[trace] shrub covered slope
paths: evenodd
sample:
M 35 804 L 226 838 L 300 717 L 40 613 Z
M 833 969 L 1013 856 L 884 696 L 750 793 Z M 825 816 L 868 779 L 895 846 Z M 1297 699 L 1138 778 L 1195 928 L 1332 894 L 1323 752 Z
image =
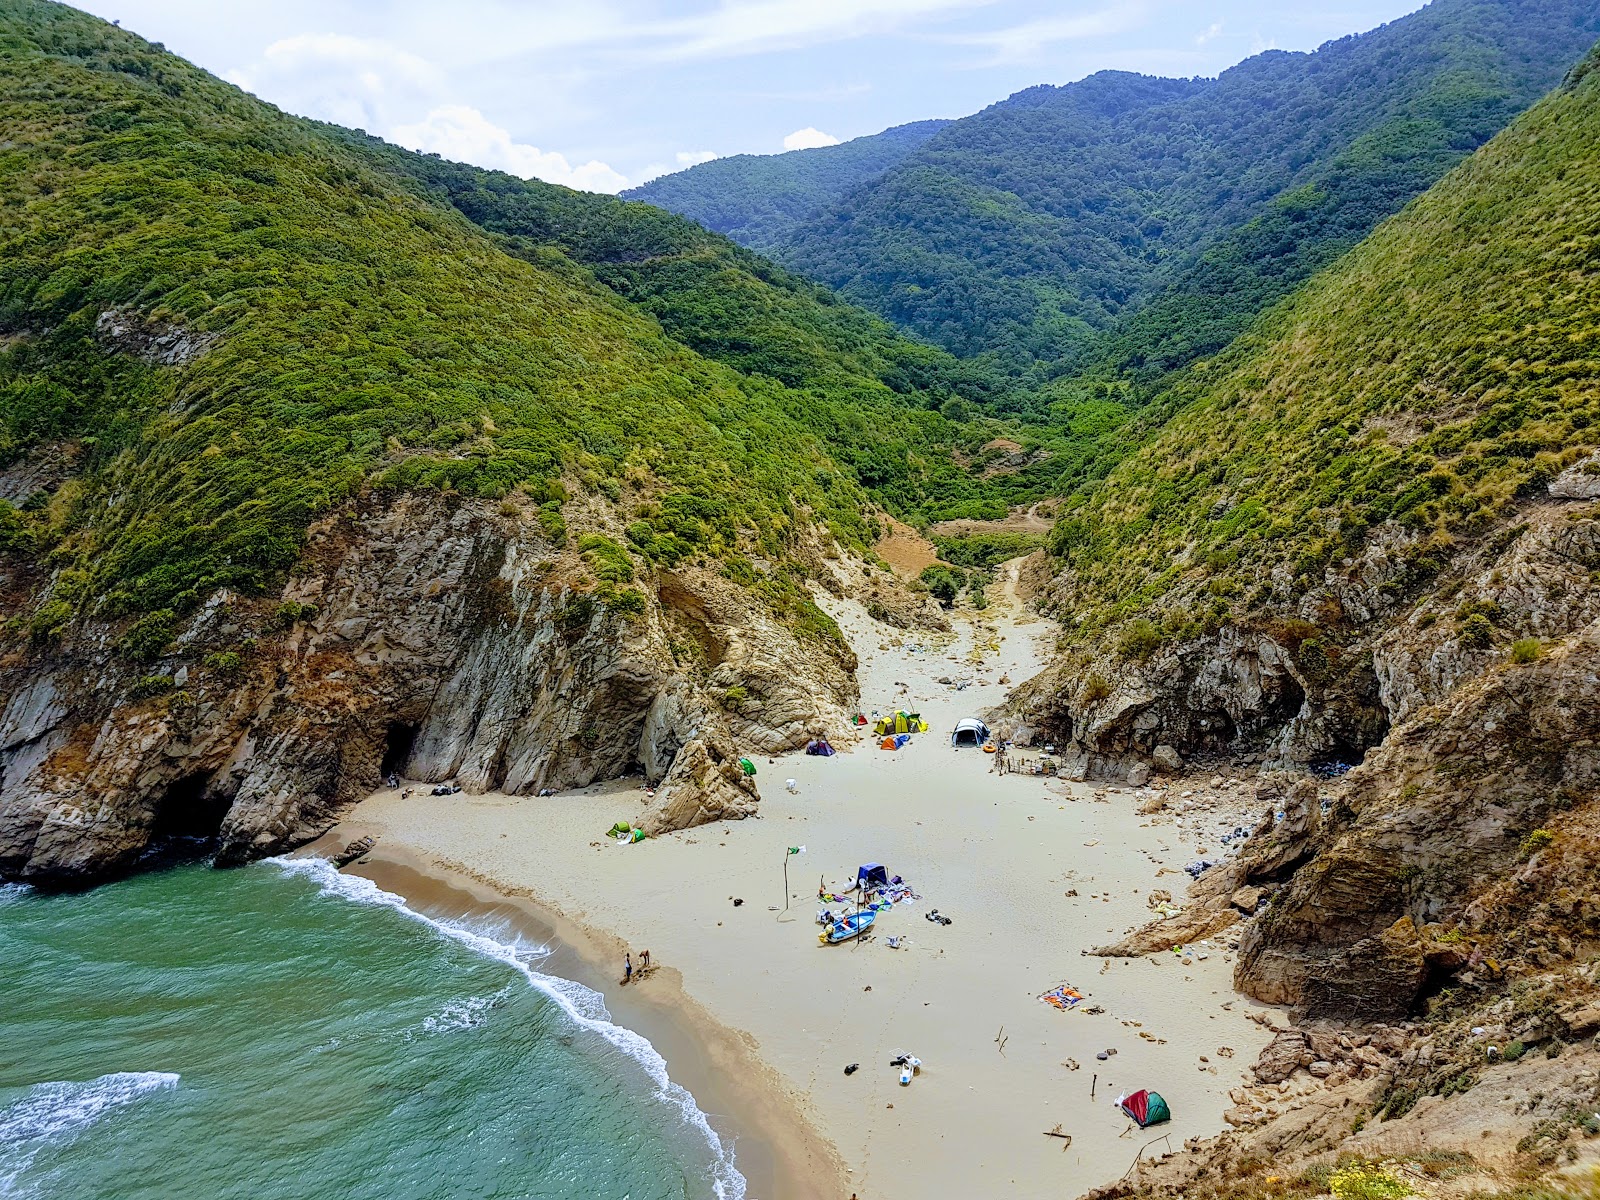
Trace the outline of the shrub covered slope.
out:
M 53 569 L 49 594 L 29 620 L 43 636 L 78 612 L 180 612 L 217 587 L 264 587 L 290 567 L 311 518 L 362 487 L 444 487 L 493 498 L 518 489 L 543 507 L 542 523 L 557 532 L 572 487 L 635 501 L 636 552 L 666 561 L 755 549 L 781 559 L 800 525 L 819 524 L 845 545 L 865 546 L 874 535 L 864 483 L 889 496 L 940 490 L 917 476 L 933 471 L 958 496 L 971 485 L 930 447 L 951 428 L 934 408 L 975 383 L 971 372 L 688 222 L 648 208 L 442 163 L 280 113 L 132 35 L 54 3 L 8 0 L 0 6 L 0 97 L 7 128 L 0 164 L 0 467 L 44 463 L 70 479 L 0 506 L 5 548 L 30 549 Z

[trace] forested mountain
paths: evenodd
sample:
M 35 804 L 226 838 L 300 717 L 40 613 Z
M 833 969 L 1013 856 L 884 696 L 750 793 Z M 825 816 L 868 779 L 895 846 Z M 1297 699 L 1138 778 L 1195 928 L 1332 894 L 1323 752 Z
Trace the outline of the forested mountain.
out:
M 918 148 L 949 122 L 945 120 L 925 120 L 895 127 L 836 145 L 769 155 L 742 154 L 714 160 L 654 180 L 623 193 L 624 198 L 646 202 L 686 216 L 753 249 L 763 252 L 782 245 L 805 219 L 838 200 L 850 190 L 877 177 Z
M 1165 80 L 1108 72 L 1062 87 L 1036 87 L 946 127 L 880 178 L 862 185 L 769 250 L 778 260 L 961 356 L 985 358 L 1018 373 L 1037 363 L 1044 376 L 1103 360 L 1148 376 L 1224 345 L 1257 313 L 1358 240 L 1553 86 L 1600 34 L 1600 15 L 1590 0 L 1438 0 L 1421 11 L 1366 34 L 1331 42 L 1312 55 L 1269 50 L 1209 80 Z

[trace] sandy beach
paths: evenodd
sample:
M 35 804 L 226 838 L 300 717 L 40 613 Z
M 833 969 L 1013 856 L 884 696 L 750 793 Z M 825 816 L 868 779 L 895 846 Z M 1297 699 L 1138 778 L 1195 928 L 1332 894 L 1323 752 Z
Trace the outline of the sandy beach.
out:
M 861 1200 L 1073 1195 L 1124 1174 L 1144 1144 L 1164 1135 L 1146 1154 L 1181 1151 L 1186 1137 L 1213 1134 L 1267 1036 L 1232 992 L 1226 940 L 1140 960 L 1106 960 L 1083 953 L 1148 920 L 1152 889 L 1184 895 L 1183 863 L 1217 849 L 1165 818 L 1139 817 L 1131 791 L 992 771 L 992 755 L 950 747 L 949 731 L 960 717 L 980 714 L 1040 667 L 1055 626 L 1025 614 L 1014 601 L 1015 564 L 988 612 L 957 617 L 954 637 L 888 629 L 851 602 L 826 600 L 859 654 L 863 711 L 919 710 L 933 728 L 892 753 L 867 736 L 833 756 L 760 759 L 761 817 L 622 846 L 603 836 L 615 820 L 632 820 L 644 803 L 637 779 L 547 798 L 380 792 L 361 804 L 333 837 L 377 834 L 380 851 L 363 871 L 391 874 L 387 886 L 428 904 L 426 874 L 470 876 L 478 905 L 519 897 L 550 916 L 556 937 L 574 947 L 619 1020 L 641 1025 L 706 1110 L 758 1144 L 738 1150 L 756 1200 L 858 1195 Z M 904 877 L 921 897 L 880 915 L 873 940 L 823 947 L 817 941 L 818 881 L 843 888 L 871 860 Z M 1174 1120 L 1141 1135 L 1111 1102 L 1142 1086 L 1163 1093 Z M 622 946 L 650 950 L 661 970 L 628 988 L 619 986 Z M 1087 995 L 1075 1011 L 1059 1012 L 1038 997 L 1063 982 Z M 905 1051 L 922 1059 L 921 1075 L 903 1088 L 888 1060 Z M 934 907 L 953 920 L 948 926 L 924 919 Z M 667 1008 L 686 1014 L 673 1035 Z M 1058 1127 L 1071 1141 L 1041 1135 Z

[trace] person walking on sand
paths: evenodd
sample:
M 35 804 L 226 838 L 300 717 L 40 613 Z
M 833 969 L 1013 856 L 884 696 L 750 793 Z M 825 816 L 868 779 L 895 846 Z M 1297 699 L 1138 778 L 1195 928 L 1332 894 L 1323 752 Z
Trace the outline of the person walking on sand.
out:
M 649 969 L 651 965 L 651 956 L 650 951 L 647 949 L 642 952 L 642 967 L 645 969 Z
M 630 982 L 633 972 L 633 966 L 630 952 L 625 955 L 625 973 L 623 983 L 625 985 Z

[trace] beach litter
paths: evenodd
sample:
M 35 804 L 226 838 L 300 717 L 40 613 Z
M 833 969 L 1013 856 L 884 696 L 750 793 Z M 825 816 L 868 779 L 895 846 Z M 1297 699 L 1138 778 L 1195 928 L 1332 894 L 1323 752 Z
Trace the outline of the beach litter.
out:
M 911 1054 L 901 1054 L 890 1060 L 890 1065 L 900 1068 L 899 1082 L 901 1086 L 908 1086 L 916 1074 L 920 1073 L 921 1060 Z

